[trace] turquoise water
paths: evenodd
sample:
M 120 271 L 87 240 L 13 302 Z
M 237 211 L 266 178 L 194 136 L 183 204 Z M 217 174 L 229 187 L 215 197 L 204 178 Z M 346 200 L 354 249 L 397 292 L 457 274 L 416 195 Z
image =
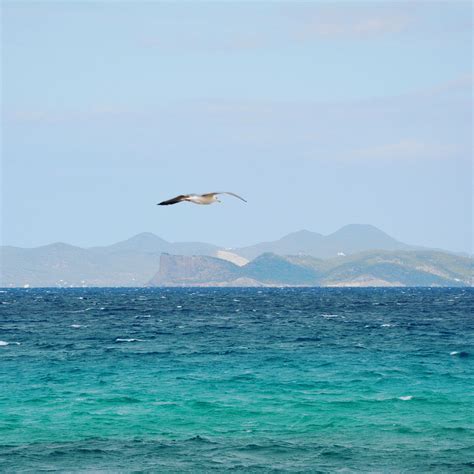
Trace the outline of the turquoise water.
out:
M 415 472 L 474 472 L 473 386 L 473 289 L 30 289 L 1 291 L 0 298 L 0 472 L 58 471 L 63 472 Z

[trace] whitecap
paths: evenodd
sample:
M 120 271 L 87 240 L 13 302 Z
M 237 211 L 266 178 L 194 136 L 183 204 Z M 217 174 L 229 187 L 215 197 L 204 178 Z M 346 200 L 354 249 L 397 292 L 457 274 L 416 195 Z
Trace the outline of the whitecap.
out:
M 386 324 L 382 324 L 381 327 L 393 327 L 393 325 L 392 324 L 384 323 Z
M 449 354 L 452 356 L 457 356 L 461 358 L 466 358 L 470 356 L 470 354 L 468 352 L 464 351 L 454 351 Z
M 7 346 L 11 344 L 17 345 L 21 345 L 21 343 L 17 342 L 10 342 L 4 341 L 0 341 L 0 346 Z
M 401 396 L 397 398 L 400 400 L 407 401 L 412 399 L 414 397 L 410 395 L 406 395 L 408 396 Z
M 78 324 L 72 324 L 71 327 L 74 328 L 79 328 L 83 326 L 79 324 Z
M 143 340 L 132 338 L 116 338 L 115 342 L 140 342 Z

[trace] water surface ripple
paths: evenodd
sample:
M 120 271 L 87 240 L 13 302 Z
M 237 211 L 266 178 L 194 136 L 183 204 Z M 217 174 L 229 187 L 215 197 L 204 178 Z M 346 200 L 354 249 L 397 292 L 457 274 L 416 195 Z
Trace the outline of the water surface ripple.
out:
M 474 472 L 473 433 L 473 289 L 158 289 L 8 289 L 0 291 L 0 472 L 226 472 Z

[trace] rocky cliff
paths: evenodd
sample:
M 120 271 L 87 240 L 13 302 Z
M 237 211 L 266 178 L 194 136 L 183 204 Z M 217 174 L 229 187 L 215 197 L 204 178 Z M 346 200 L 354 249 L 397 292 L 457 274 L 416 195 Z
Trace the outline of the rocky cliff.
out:
M 210 285 L 222 282 L 227 282 L 235 280 L 242 276 L 240 271 L 240 267 L 226 260 L 207 256 L 189 256 L 162 254 L 160 260 L 160 265 L 158 273 L 153 277 L 149 283 L 152 286 L 190 286 L 205 283 Z

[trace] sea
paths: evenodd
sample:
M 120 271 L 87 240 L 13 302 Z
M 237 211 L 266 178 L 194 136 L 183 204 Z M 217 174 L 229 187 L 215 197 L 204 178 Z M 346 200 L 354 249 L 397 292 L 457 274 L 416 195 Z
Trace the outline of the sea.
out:
M 152 288 L 106 289 L 75 288 L 69 289 L 1 289 L 0 297 L 0 472 L 189 473 L 225 472 L 378 473 L 474 473 L 474 350 L 473 289 L 413 288 L 384 289 L 354 288 Z

